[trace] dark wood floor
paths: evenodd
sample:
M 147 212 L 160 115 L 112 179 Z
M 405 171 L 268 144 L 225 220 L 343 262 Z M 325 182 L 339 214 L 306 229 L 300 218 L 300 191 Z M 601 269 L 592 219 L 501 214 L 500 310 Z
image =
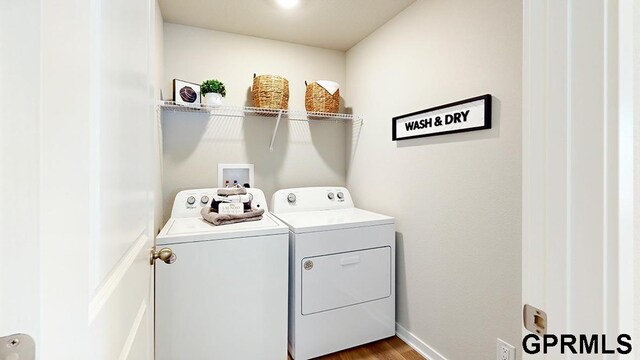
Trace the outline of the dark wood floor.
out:
M 424 358 L 400 339 L 396 336 L 351 349 L 317 358 L 317 360 L 424 360 Z M 292 360 L 289 355 L 287 360 Z

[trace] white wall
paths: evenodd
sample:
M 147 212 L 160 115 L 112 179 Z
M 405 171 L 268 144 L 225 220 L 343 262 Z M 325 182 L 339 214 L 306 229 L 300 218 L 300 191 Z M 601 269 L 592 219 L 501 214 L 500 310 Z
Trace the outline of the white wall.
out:
M 356 126 L 350 139 L 347 183 L 358 206 L 395 216 L 397 223 L 397 319 L 399 324 L 448 359 L 495 359 L 496 338 L 500 337 L 518 347 L 520 342 L 521 248 L 521 129 L 522 3 L 506 0 L 471 1 L 419 0 L 353 48 L 347 52 L 347 105 L 352 107 L 354 113 L 366 113 L 366 122 L 362 128 Z M 479 95 L 493 94 L 493 128 L 489 130 L 396 142 L 391 142 L 391 117 Z
M 614 48 L 618 53 L 619 58 L 617 62 L 618 80 L 618 103 L 613 106 L 619 106 L 619 126 L 617 130 L 619 158 L 619 189 L 618 193 L 619 201 L 619 239 L 618 256 L 619 280 L 618 291 L 620 332 L 628 333 L 632 337 L 634 350 L 640 346 L 640 341 L 637 337 L 640 331 L 640 297 L 640 245 L 640 218 L 638 211 L 640 200 L 640 166 L 640 128 L 637 121 L 640 117 L 640 41 L 640 6 L 635 0 L 622 0 L 615 3 L 618 7 L 616 17 L 618 27 L 617 38 L 618 42 Z M 633 358 L 633 352 L 628 358 Z
M 274 151 L 270 153 L 268 147 L 275 122 L 274 118 L 252 118 L 217 117 L 210 119 L 206 115 L 165 112 L 163 116 L 163 174 L 164 218 L 168 217 L 175 194 L 181 189 L 217 186 L 217 163 L 255 163 L 255 186 L 264 190 L 268 198 L 278 188 L 298 186 L 344 185 L 346 169 L 345 158 L 345 125 L 333 123 L 313 123 L 286 121 L 281 123 Z M 304 110 L 304 81 L 327 79 L 339 82 L 345 91 L 345 53 L 341 52 L 173 24 L 164 23 L 164 98 L 172 98 L 172 78 L 199 83 L 212 77 L 223 81 L 227 89 L 226 105 L 250 105 L 250 89 L 253 73 L 281 75 L 289 80 L 290 92 L 289 110 Z
M 40 124 L 40 90 L 41 4 L 39 0 L 30 0 L 15 2 L 0 2 L 0 75 L 0 251 L 3 255 L 0 264 L 0 337 L 19 332 L 27 333 L 40 342 L 39 322 L 41 315 L 39 310 L 40 284 L 39 228 L 38 215 L 39 202 L 40 150 L 39 134 Z M 33 217 L 24 217 L 24 213 L 33 213 Z M 15 36 L 16 29 L 20 29 L 20 36 Z
M 638 338 L 640 331 L 640 309 L 640 291 L 640 212 L 637 205 L 640 204 L 640 124 L 638 120 L 640 117 L 640 20 L 640 5 L 634 1 L 633 6 L 634 11 L 633 36 L 634 47 L 633 68 L 634 75 L 633 90 L 634 99 L 633 103 L 634 109 L 634 157 L 633 161 L 634 167 L 634 220 L 634 265 L 635 269 L 634 276 L 634 309 L 636 309 L 634 316 L 634 349 L 640 348 L 640 338 Z

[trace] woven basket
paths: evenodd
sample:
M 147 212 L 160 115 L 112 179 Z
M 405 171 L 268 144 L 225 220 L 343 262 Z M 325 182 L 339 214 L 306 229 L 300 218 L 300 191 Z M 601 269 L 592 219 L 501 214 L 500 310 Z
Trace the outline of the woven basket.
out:
M 253 84 L 251 92 L 253 106 L 258 108 L 277 109 L 288 110 L 289 90 L 288 80 L 281 76 L 267 75 L 263 75 L 257 76 L 254 74 Z
M 338 90 L 332 95 L 324 88 L 315 82 L 306 85 L 305 107 L 308 112 L 313 112 L 336 113 L 339 111 L 340 97 L 340 91 Z

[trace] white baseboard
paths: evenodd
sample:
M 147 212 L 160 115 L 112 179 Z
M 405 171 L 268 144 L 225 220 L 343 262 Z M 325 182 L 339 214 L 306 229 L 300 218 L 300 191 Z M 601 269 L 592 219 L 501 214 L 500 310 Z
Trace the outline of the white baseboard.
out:
M 396 335 L 421 355 L 429 360 L 447 360 L 447 359 L 423 341 L 410 332 L 406 329 L 400 325 L 396 323 Z

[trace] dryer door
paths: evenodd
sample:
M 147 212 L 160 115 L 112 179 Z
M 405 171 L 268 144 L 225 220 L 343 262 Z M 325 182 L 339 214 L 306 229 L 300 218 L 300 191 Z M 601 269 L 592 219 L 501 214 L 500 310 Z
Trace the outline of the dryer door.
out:
M 391 293 L 391 248 L 387 246 L 377 248 L 306 258 L 302 259 L 301 269 L 302 287 L 302 314 L 307 315 L 389 297 Z

